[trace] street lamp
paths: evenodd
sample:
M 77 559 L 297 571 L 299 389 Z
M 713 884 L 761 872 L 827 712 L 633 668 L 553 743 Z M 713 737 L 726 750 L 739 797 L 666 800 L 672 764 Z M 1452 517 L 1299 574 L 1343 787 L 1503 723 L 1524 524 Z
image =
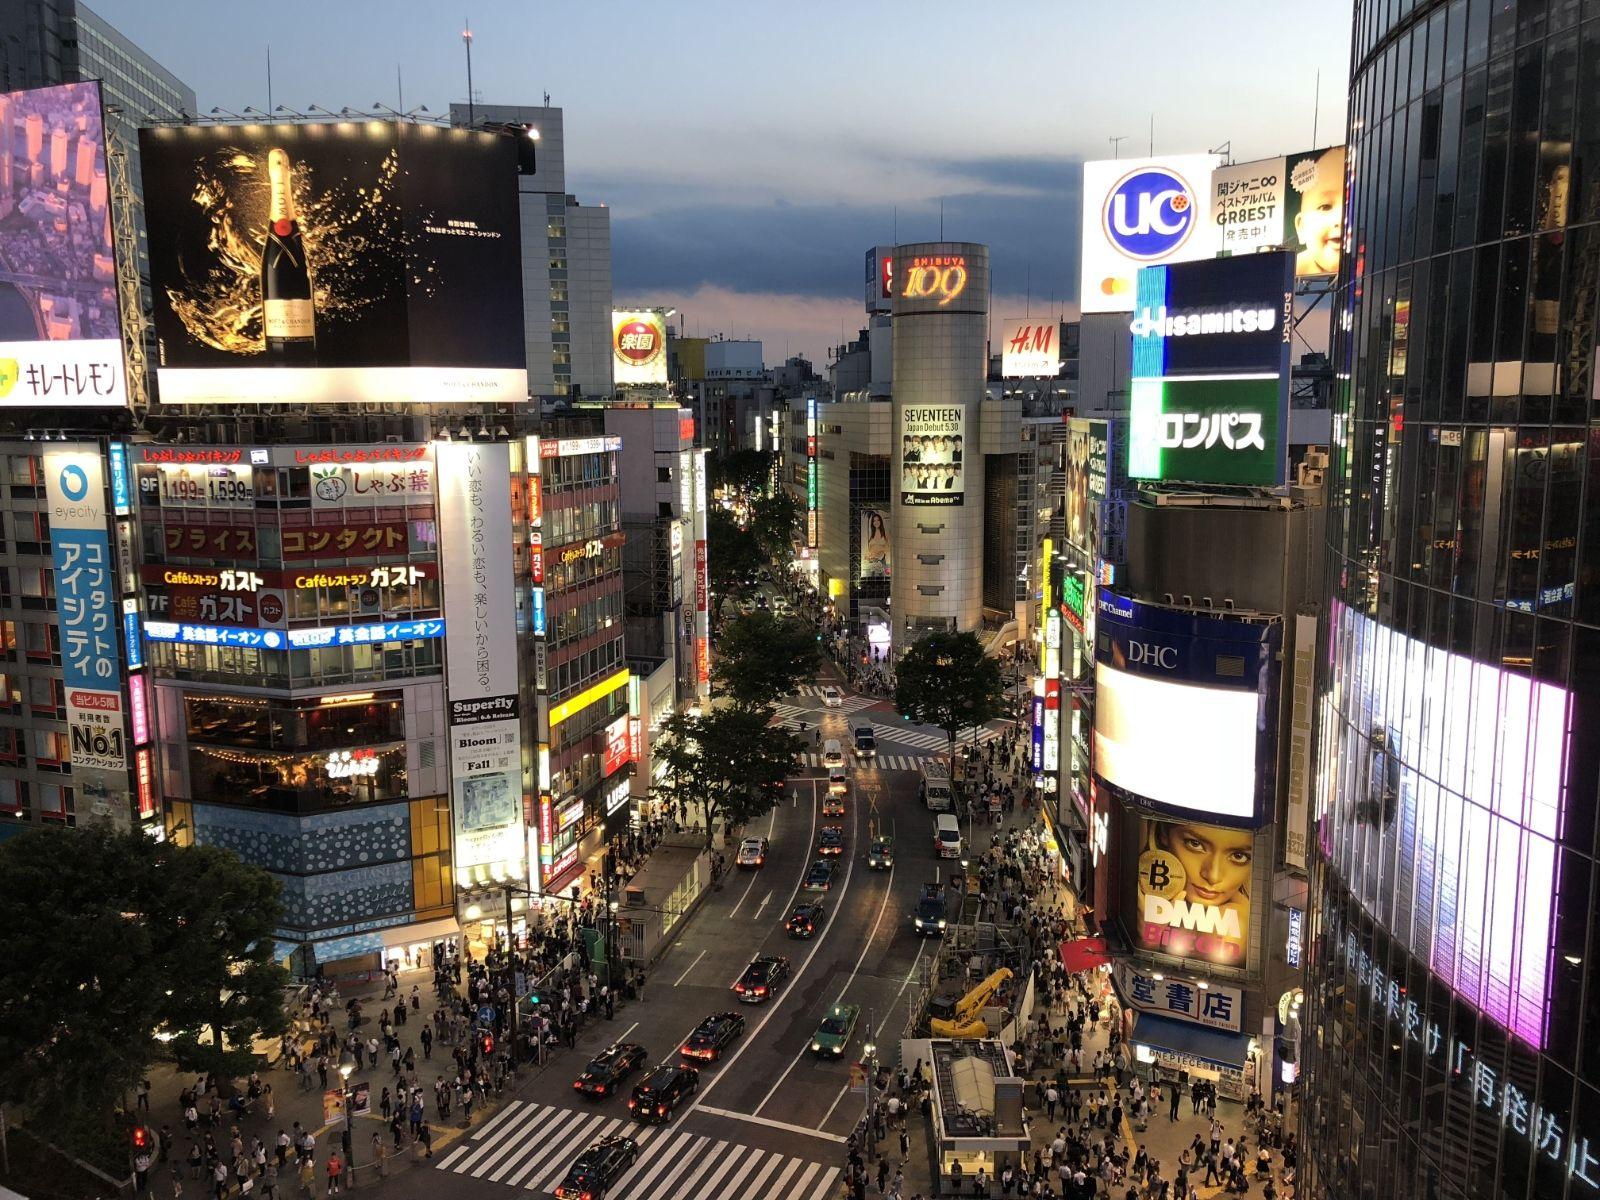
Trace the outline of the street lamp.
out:
M 354 1068 L 354 1064 L 347 1063 L 340 1065 L 341 1084 L 345 1122 L 343 1138 L 346 1165 L 353 1188 L 354 1170 L 355 1172 L 352 1103 L 352 1096 L 349 1081 Z
M 864 1114 L 864 1130 L 869 1158 L 876 1156 L 877 1139 L 874 1135 L 874 1108 L 876 1085 L 876 1055 L 877 1049 L 873 1016 L 869 1009 L 865 1042 L 863 1047 L 866 1063 Z

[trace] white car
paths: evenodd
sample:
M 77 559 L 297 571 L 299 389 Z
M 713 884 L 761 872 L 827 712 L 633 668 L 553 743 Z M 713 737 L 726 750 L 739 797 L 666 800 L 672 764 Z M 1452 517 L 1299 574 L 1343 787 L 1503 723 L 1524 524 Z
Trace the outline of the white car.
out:
M 844 698 L 842 690 L 835 685 L 827 685 L 822 688 L 820 693 L 822 701 L 825 707 L 838 708 L 842 706 Z
M 737 852 L 736 863 L 738 867 L 758 868 L 764 865 L 767 849 L 767 840 L 762 838 L 746 838 L 741 841 Z

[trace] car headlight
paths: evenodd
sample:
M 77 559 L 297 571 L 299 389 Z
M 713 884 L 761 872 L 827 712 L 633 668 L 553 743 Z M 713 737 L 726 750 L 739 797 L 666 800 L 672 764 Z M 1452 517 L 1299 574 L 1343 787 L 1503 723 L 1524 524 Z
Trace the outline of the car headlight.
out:
M 817 1042 L 813 1042 L 811 1047 L 813 1051 L 819 1051 L 822 1049 L 821 1044 Z
M 915 926 L 919 928 L 923 927 L 924 921 L 920 918 L 915 918 Z
M 946 921 L 942 919 L 938 923 L 938 927 L 942 930 L 946 928 Z

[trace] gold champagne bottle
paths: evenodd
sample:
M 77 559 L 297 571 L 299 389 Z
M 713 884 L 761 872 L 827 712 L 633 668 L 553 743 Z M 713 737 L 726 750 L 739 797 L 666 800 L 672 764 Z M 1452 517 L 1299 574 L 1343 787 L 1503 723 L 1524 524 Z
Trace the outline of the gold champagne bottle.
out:
M 274 148 L 268 154 L 270 205 L 268 228 L 261 264 L 264 338 L 267 362 L 278 365 L 305 366 L 317 364 L 312 281 L 301 230 L 294 207 L 290 158 L 284 149 Z

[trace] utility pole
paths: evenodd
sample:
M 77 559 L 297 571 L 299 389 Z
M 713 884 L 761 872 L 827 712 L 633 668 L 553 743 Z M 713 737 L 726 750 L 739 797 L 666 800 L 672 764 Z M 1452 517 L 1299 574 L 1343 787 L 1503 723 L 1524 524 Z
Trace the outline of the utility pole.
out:
M 469 19 L 464 21 L 464 28 L 461 36 L 465 47 L 469 114 L 468 128 L 475 128 L 475 117 L 471 52 L 473 37 Z

